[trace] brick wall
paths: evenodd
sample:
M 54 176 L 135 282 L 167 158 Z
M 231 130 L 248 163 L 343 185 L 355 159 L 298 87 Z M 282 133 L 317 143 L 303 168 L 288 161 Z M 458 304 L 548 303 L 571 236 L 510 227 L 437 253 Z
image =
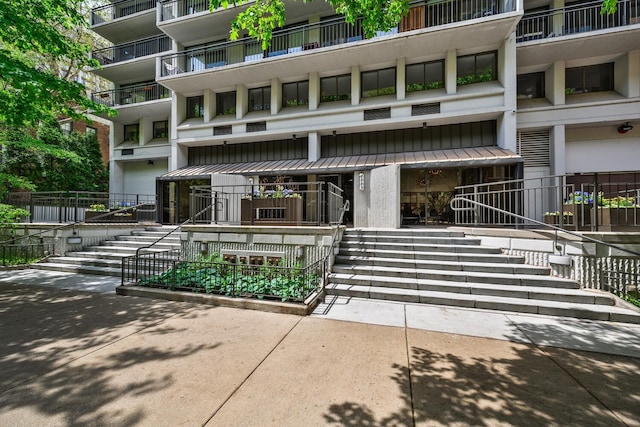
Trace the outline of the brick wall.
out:
M 80 133 L 85 133 L 88 126 L 96 129 L 97 134 L 97 138 L 100 145 L 100 149 L 102 156 L 103 163 L 107 164 L 109 160 L 109 140 L 110 126 L 99 122 L 95 121 L 90 125 L 82 121 L 73 121 L 73 131 L 76 131 Z

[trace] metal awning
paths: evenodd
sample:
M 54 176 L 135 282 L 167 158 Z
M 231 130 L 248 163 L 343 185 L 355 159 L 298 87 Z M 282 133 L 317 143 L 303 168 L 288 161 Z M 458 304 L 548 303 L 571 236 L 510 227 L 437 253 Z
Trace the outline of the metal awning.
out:
M 502 165 L 518 163 L 523 161 L 521 156 L 508 150 L 496 146 L 486 147 L 464 148 L 443 150 L 397 153 L 332 157 L 320 159 L 314 162 L 310 162 L 305 159 L 301 159 L 206 165 L 189 166 L 166 173 L 160 178 L 165 180 L 192 177 L 203 177 L 213 174 L 266 175 L 297 174 L 303 173 L 312 174 L 342 173 L 351 171 L 371 169 L 392 164 L 399 164 L 404 168 L 440 168 Z

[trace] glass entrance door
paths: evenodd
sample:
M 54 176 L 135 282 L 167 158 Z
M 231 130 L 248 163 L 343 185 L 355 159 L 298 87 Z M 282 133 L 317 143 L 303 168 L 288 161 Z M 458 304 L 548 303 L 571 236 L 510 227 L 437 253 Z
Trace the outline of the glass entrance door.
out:
M 206 185 L 210 185 L 210 180 L 206 179 L 195 179 L 193 180 L 185 180 L 163 181 L 161 185 L 161 194 L 160 201 L 162 214 L 161 219 L 163 224 L 180 224 L 190 218 L 190 190 L 191 186 Z

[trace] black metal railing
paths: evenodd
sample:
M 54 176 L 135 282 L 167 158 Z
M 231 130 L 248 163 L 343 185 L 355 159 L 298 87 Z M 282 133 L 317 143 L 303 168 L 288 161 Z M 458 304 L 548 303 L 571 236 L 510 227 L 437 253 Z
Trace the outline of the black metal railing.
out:
M 3 202 L 23 209 L 31 213 L 26 220 L 32 223 L 69 223 L 86 221 L 93 222 L 155 222 L 157 218 L 156 195 L 143 195 L 96 192 L 16 192 L 8 194 Z M 129 212 L 129 216 L 119 214 Z
M 349 25 L 343 18 L 334 18 L 315 23 L 291 27 L 282 30 L 274 31 L 270 46 L 266 51 L 262 49 L 261 43 L 249 37 L 234 41 L 225 41 L 196 49 L 192 49 L 162 57 L 160 73 L 162 77 L 222 67 L 230 64 L 257 61 L 271 57 L 292 54 L 297 52 L 356 42 L 365 39 L 360 19 Z M 411 24 L 402 24 L 385 32 L 377 32 L 375 37 L 390 35 L 399 32 L 431 27 L 473 19 L 486 17 L 515 10 L 516 2 L 497 3 L 492 0 L 472 0 L 470 1 L 440 1 L 427 3 L 423 1 L 410 4 Z
M 640 0 L 622 0 L 618 2 L 616 13 L 610 14 L 602 14 L 602 1 L 575 3 L 562 8 L 526 13 L 517 26 L 516 37 L 518 42 L 528 41 L 550 37 L 560 36 L 618 27 L 640 23 Z
M 209 0 L 170 0 L 161 2 L 161 21 L 166 21 L 185 16 L 190 15 L 209 10 Z
M 177 291 L 186 291 L 221 295 L 235 297 L 269 299 L 301 303 L 321 288 L 326 269 L 326 260 L 321 260 L 305 267 L 289 267 L 265 264 L 238 264 L 224 261 L 218 258 L 195 261 L 181 261 L 175 251 L 168 251 L 123 258 L 122 277 L 123 284 L 134 283 L 138 286 L 164 288 Z
M 165 34 L 151 37 L 109 47 L 93 51 L 92 58 L 96 59 L 102 66 L 130 60 L 155 54 L 171 50 L 171 38 Z
M 116 2 L 91 9 L 91 24 L 96 25 L 115 20 L 124 17 L 151 9 L 155 9 L 156 5 L 156 0 L 126 0 L 124 1 Z
M 621 178 L 616 178 L 619 174 L 602 174 L 564 175 L 486 183 L 456 187 L 456 195 L 512 213 L 519 214 L 537 221 L 567 229 L 597 231 L 616 231 L 633 230 L 640 226 L 640 181 L 634 180 L 638 175 L 634 173 L 627 174 Z M 455 223 L 461 225 L 498 225 L 535 226 L 535 225 L 494 209 L 478 207 L 477 209 L 455 212 Z
M 128 105 L 157 100 L 162 99 L 171 99 L 171 91 L 158 83 L 154 83 L 143 84 L 98 92 L 94 92 L 91 96 L 93 101 L 99 103 L 112 107 Z
M 200 212 L 209 205 L 213 207 L 198 218 L 194 218 L 192 223 L 204 223 L 242 225 L 312 225 L 335 224 L 338 220 L 339 213 L 344 204 L 343 190 L 331 183 L 323 182 L 297 182 L 283 184 L 271 183 L 263 184 L 196 186 L 191 188 L 190 208 L 192 213 Z
M 10 240 L 0 242 L 0 257 L 3 267 L 21 265 L 27 265 L 42 259 L 51 254 L 53 254 L 54 248 L 53 244 L 41 241 L 34 243 L 30 243 L 27 241 L 16 243 L 11 243 L 16 240 L 10 239 Z

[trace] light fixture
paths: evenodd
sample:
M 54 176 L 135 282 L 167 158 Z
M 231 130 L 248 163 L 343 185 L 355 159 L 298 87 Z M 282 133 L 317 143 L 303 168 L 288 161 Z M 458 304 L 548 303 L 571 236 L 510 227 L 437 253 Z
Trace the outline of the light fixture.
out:
M 359 172 L 359 189 L 360 191 L 364 191 L 365 189 L 365 176 L 364 172 Z
M 208 251 L 208 242 L 206 242 L 202 241 L 201 243 L 200 241 L 200 252 L 203 253 L 207 253 Z
M 336 138 L 337 133 L 336 130 L 333 130 L 332 134 L 334 138 L 335 136 Z
M 296 134 L 293 134 L 292 137 L 293 141 L 296 141 Z
M 154 165 L 154 161 L 152 160 L 148 160 L 148 165 Z
M 252 185 L 254 184 L 254 180 L 251 176 L 249 179 L 249 184 Z
M 422 128 L 425 129 L 427 128 L 427 122 L 423 122 L 422 124 Z
M 627 133 L 628 132 L 633 129 L 633 126 L 628 122 L 626 122 L 618 127 L 617 129 L 618 133 L 623 134 Z
M 223 145 L 227 145 L 227 141 L 225 139 L 223 142 Z

